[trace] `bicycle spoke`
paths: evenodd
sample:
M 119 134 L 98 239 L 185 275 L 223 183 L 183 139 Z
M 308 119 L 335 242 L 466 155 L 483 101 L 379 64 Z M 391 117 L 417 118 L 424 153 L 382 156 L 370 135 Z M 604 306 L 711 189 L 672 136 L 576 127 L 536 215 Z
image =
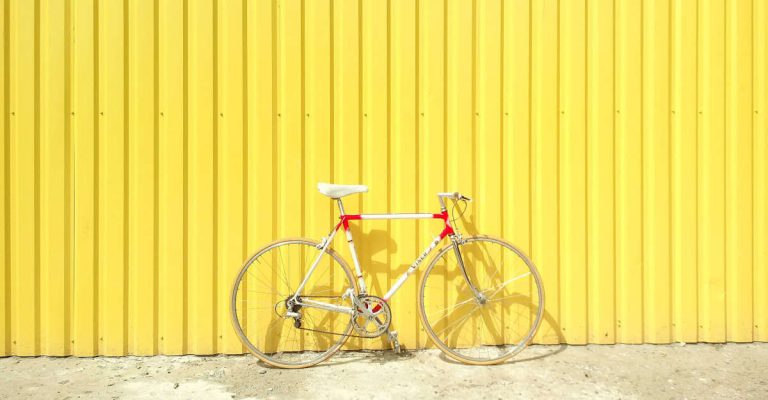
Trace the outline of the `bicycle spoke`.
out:
M 270 287 L 273 285 L 265 283 L 264 281 L 255 276 L 253 270 L 251 270 L 249 269 L 246 274 L 249 277 L 253 277 L 253 279 L 257 281 L 266 287 Z M 278 294 L 280 294 L 279 291 Z
M 486 301 L 488 302 L 494 302 L 510 298 L 523 297 L 523 295 L 519 294 L 514 294 L 516 295 L 503 296 L 505 297 L 497 298 L 493 298 Z
M 445 311 L 449 308 L 452 308 L 451 312 L 452 311 L 461 306 L 473 300 L 475 300 L 475 297 L 473 296 L 456 304 L 452 306 L 447 307 L 443 309 L 432 313 L 430 316 L 434 316 L 438 314 L 440 314 Z M 435 321 L 439 323 L 440 320 Z
M 286 289 L 290 290 L 290 285 L 287 280 L 287 276 L 285 274 L 281 276 L 279 276 L 284 284 L 285 284 Z M 268 265 L 270 270 L 274 269 L 274 267 L 271 262 L 264 260 L 267 265 Z M 269 287 L 271 285 L 268 285 L 262 281 L 260 281 L 264 284 Z M 260 263 L 262 262 L 257 260 L 259 259 L 256 260 Z M 249 269 L 249 273 L 251 272 Z
M 471 314 L 481 306 L 477 305 L 464 317 L 463 317 L 459 320 L 455 321 L 441 330 L 435 333 L 438 334 L 438 335 L 443 332 L 450 327 L 454 326 L 458 323 L 462 323 L 467 319 L 473 315 Z
M 279 296 L 280 294 L 276 292 L 264 292 L 252 290 L 248 290 L 245 292 L 250 293 L 260 294 L 269 295 L 275 295 L 275 294 Z M 242 299 L 242 301 L 249 301 L 254 299 Z
M 309 334 L 315 344 L 315 349 L 320 349 L 321 347 L 317 342 L 316 336 L 314 332 Z M 319 326 L 314 320 L 308 312 L 306 316 L 312 323 L 313 327 L 319 328 Z
M 523 274 L 514 278 L 508 280 L 502 283 L 499 287 L 490 297 L 492 297 L 496 294 L 501 290 L 503 289 L 503 287 L 512 282 L 527 276 L 530 275 L 530 272 L 527 272 Z
M 286 288 L 290 290 L 291 288 L 290 284 L 288 282 L 288 277 L 287 273 L 285 269 L 285 263 L 283 257 L 282 251 L 280 247 L 277 247 L 281 262 L 281 266 L 283 273 L 283 281 L 286 285 Z

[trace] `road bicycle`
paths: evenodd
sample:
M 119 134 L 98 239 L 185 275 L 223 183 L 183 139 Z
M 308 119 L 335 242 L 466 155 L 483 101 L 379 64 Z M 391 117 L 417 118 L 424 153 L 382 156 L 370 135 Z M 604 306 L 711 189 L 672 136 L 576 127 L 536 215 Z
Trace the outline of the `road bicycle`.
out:
M 318 191 L 336 202 L 340 211 L 339 222 L 320 242 L 302 238 L 285 239 L 268 244 L 247 260 L 235 278 L 231 294 L 230 313 L 234 328 L 243 344 L 258 358 L 273 367 L 290 368 L 308 367 L 329 359 L 350 337 L 376 338 L 386 334 L 396 351 L 400 351 L 397 331 L 391 330 L 392 314 L 389 304 L 391 298 L 442 240 L 448 237 L 451 241 L 434 256 L 423 274 L 419 287 L 418 306 L 421 323 L 434 344 L 452 359 L 469 364 L 486 365 L 504 362 L 518 353 L 531 341 L 541 322 L 544 308 L 544 293 L 541 278 L 534 264 L 521 250 L 502 239 L 488 236 L 463 237 L 457 230 L 455 212 L 458 206 L 461 216 L 471 198 L 458 193 L 438 193 L 440 213 L 364 214 L 345 214 L 342 197 L 368 191 L 367 186 L 318 183 Z M 369 294 L 349 226 L 352 220 L 435 219 L 444 221 L 443 229 L 382 297 Z M 339 254 L 330 247 L 339 229 L 344 230 L 354 267 L 354 272 Z M 452 201 L 450 217 L 445 201 Z

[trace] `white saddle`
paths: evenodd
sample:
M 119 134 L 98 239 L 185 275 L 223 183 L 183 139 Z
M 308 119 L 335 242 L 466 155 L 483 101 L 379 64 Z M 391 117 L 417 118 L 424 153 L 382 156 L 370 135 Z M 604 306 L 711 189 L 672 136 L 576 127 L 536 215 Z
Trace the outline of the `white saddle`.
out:
M 320 193 L 334 199 L 337 199 L 349 195 L 357 193 L 364 193 L 368 191 L 368 187 L 364 185 L 344 185 L 324 183 L 318 183 L 317 187 Z

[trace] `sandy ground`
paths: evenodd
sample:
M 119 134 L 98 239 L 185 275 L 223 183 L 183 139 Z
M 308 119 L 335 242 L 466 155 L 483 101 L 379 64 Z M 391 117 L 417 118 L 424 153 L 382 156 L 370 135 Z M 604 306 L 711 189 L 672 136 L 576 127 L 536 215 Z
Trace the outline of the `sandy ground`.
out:
M 539 398 L 675 399 L 694 398 L 768 399 L 768 343 L 756 344 L 692 345 L 532 346 L 521 353 L 515 362 L 489 367 L 466 366 L 447 360 L 437 349 L 396 354 L 389 352 L 346 352 L 338 354 L 330 361 L 309 369 L 291 371 L 268 368 L 251 356 L 185 356 L 69 358 L 28 358 L 10 357 L 0 359 L 0 399 L 32 398 L 168 399 L 319 398 L 323 399 L 450 398 L 476 399 Z

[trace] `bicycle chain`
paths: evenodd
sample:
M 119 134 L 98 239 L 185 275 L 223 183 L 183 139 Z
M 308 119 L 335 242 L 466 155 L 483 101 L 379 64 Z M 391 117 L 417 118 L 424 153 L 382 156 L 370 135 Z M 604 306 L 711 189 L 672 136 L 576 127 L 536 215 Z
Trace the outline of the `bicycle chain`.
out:
M 375 339 L 379 337 L 370 337 L 351 334 L 347 334 L 334 332 L 319 330 L 308 328 L 300 327 L 296 329 L 303 330 L 314 332 L 323 333 L 332 335 L 343 336 L 358 338 L 369 339 Z
M 333 335 L 350 337 L 368 339 L 375 339 L 379 337 L 370 337 L 358 335 L 341 333 L 314 329 L 308 328 L 300 327 L 296 329 L 302 330 Z M 315 296 L 309 295 L 311 296 L 300 296 L 306 298 L 341 298 L 337 296 Z

